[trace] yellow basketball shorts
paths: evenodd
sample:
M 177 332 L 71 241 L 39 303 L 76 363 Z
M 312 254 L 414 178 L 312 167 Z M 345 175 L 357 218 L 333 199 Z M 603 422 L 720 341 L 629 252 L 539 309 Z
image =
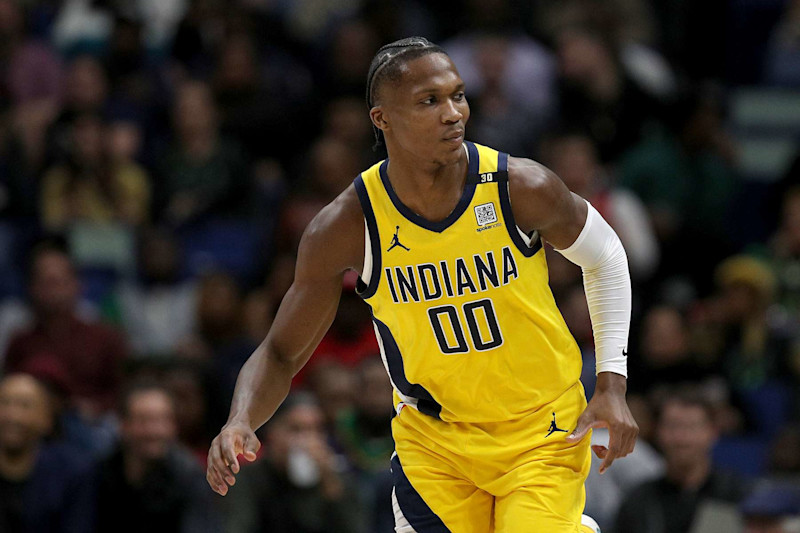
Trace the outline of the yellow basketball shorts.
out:
M 568 444 L 564 439 L 574 428 L 586 402 L 582 386 L 579 382 L 553 402 L 520 419 L 493 423 L 460 423 L 444 422 L 405 406 L 393 420 L 392 427 L 396 452 L 392 458 L 393 502 L 398 533 L 536 533 L 575 533 L 580 531 L 581 514 L 585 503 L 584 483 L 590 468 L 589 434 L 578 443 Z

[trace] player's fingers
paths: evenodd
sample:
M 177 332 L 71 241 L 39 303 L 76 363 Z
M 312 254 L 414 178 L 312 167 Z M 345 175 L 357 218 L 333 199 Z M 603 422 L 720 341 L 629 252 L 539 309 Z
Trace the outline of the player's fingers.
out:
M 594 416 L 590 411 L 585 411 L 579 418 L 575 428 L 572 433 L 567 436 L 566 440 L 570 442 L 576 442 L 584 438 L 590 429 L 594 427 L 599 427 L 602 423 L 595 420 Z
M 207 475 L 206 477 L 209 484 L 214 491 L 224 496 L 227 491 L 227 485 L 224 481 L 221 475 L 217 464 L 219 455 L 217 451 L 218 445 L 216 440 L 212 445 L 209 454 L 207 470 Z
M 605 473 L 605 472 L 612 464 L 617 457 L 610 449 L 604 458 L 599 470 L 600 475 Z
M 261 446 L 261 444 L 257 437 L 253 434 L 246 437 L 243 448 L 244 449 L 243 454 L 245 458 L 249 461 L 256 461 L 257 453 Z
M 638 432 L 638 428 L 633 420 L 623 422 L 618 430 L 621 436 L 622 443 L 619 456 L 624 457 L 631 453 L 634 449 Z
M 213 460 L 213 464 L 217 472 L 220 476 L 227 484 L 232 486 L 235 482 L 235 478 L 222 451 L 222 446 L 218 445 L 213 448 L 215 452 Z
M 206 478 L 208 483 L 215 492 L 223 496 L 227 493 L 227 485 L 222 479 L 219 474 L 213 466 L 209 465 Z
M 239 436 L 231 436 L 227 434 L 223 434 L 221 437 L 221 454 L 226 467 L 234 474 L 239 473 L 239 464 L 237 458 L 237 452 L 242 448 Z
M 599 473 L 604 473 L 607 468 L 611 466 L 615 459 L 624 455 L 628 445 L 626 441 L 627 437 L 623 423 L 614 423 L 609 426 L 609 438 L 608 451 L 599 470 Z
M 636 444 L 638 435 L 638 431 L 632 435 L 627 453 L 628 454 L 632 454 L 635 449 Z
M 633 452 L 635 448 L 638 437 L 639 432 L 639 428 L 635 421 L 632 421 L 630 443 L 628 452 L 629 454 Z
M 629 455 L 633 450 L 635 445 L 636 437 L 635 432 L 630 429 L 627 432 L 624 446 L 622 452 L 622 457 Z

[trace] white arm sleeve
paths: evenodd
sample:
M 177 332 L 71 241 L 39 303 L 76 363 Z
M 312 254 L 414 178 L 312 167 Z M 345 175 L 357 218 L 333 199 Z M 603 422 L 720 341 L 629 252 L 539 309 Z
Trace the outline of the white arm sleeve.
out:
M 631 307 L 631 283 L 626 253 L 618 236 L 592 205 L 587 202 L 588 212 L 585 225 L 575 242 L 568 249 L 556 250 L 569 260 L 582 268 L 586 296 L 589 309 L 595 343 L 596 373 L 607 371 L 627 376 L 627 346 L 630 323 Z

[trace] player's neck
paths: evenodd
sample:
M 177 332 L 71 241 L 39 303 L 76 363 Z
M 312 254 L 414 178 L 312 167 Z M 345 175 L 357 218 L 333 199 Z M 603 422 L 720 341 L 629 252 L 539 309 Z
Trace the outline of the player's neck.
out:
M 463 151 L 450 162 L 441 162 L 427 161 L 404 152 L 397 156 L 393 153 L 389 160 L 388 174 L 391 184 L 401 201 L 417 213 L 430 219 L 443 218 L 449 214 L 447 207 L 454 208 L 462 193 L 466 178 L 468 163 L 466 155 Z

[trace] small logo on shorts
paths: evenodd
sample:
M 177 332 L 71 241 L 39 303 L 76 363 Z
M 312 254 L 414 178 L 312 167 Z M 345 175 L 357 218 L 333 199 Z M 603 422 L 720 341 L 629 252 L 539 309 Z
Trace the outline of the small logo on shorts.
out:
M 558 428 L 556 421 L 556 416 L 554 411 L 552 414 L 553 415 L 553 419 L 549 428 L 549 430 L 545 438 L 549 437 L 551 435 L 556 432 L 567 432 L 567 430 L 565 430 Z

